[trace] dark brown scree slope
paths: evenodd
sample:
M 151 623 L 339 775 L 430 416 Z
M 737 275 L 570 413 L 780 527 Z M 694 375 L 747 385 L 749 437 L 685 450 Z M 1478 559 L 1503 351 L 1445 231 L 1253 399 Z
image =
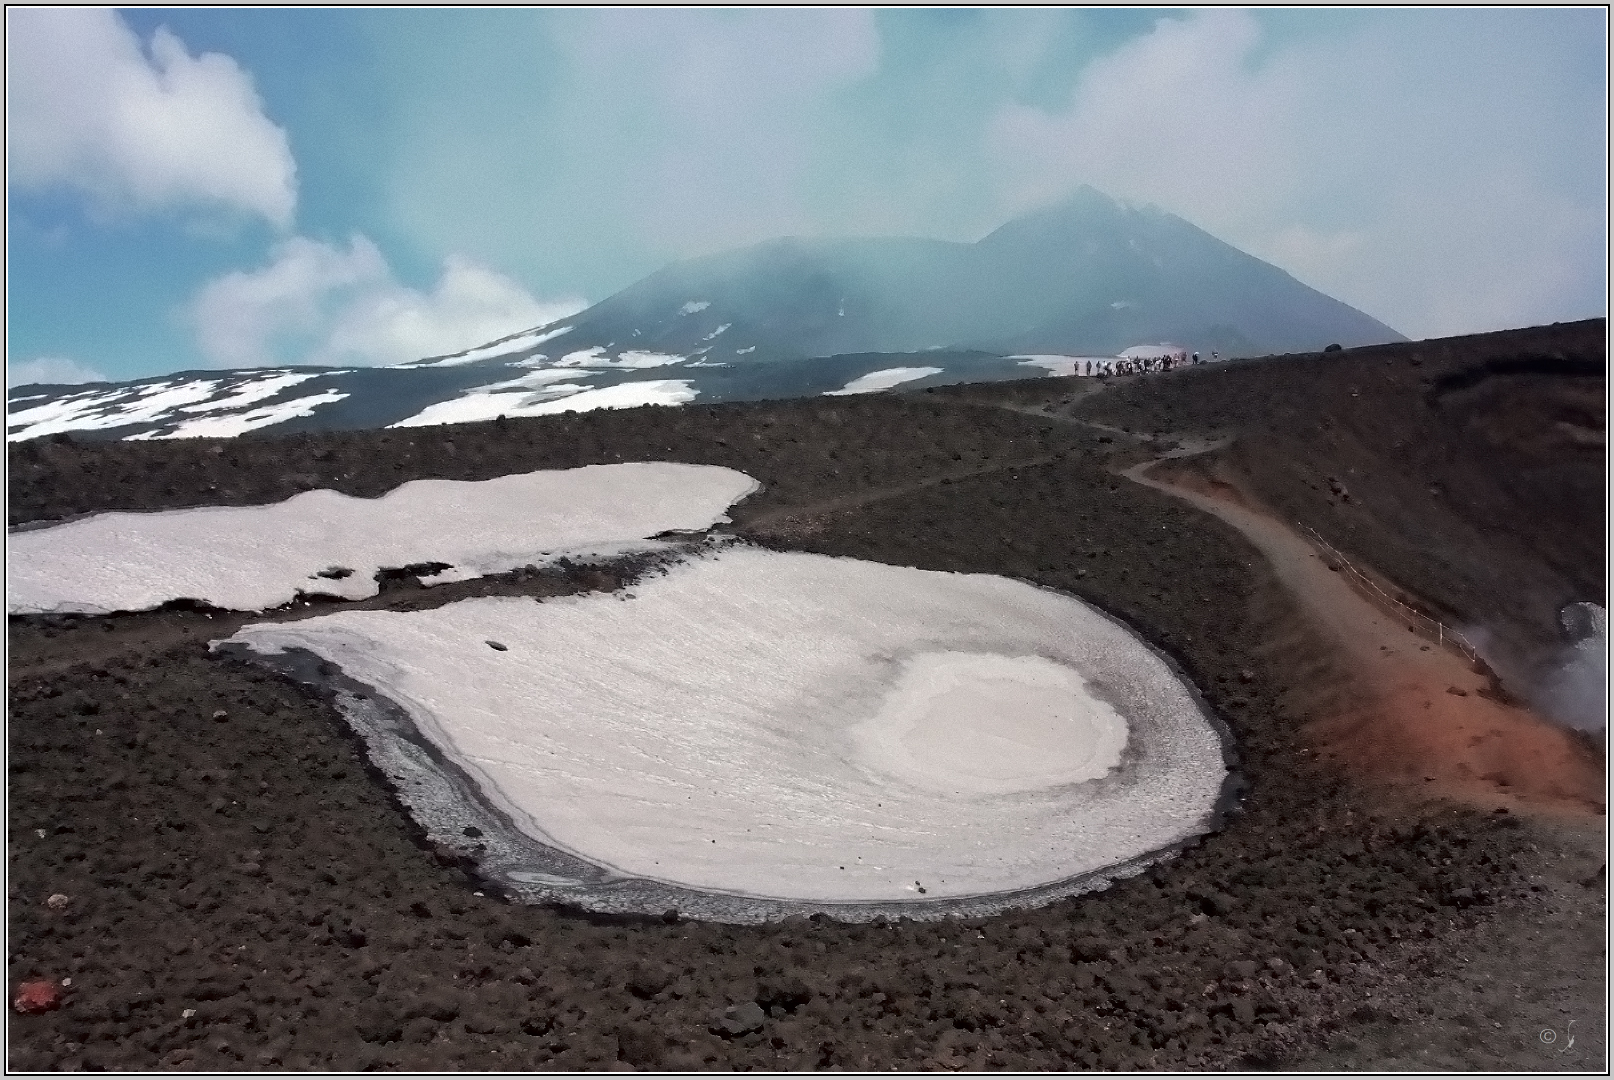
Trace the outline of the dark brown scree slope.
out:
M 1109 472 L 1151 451 L 1105 431 L 999 406 L 1058 408 L 1094 383 L 1047 379 L 975 400 L 966 392 L 600 413 L 426 430 L 135 444 L 26 443 L 9 449 L 12 523 L 105 510 L 269 501 L 320 485 L 371 496 L 418 476 L 468 478 L 616 460 L 702 461 L 746 470 L 768 486 L 736 511 L 737 528 L 766 543 L 932 568 L 1013 575 L 1073 592 L 1124 618 L 1181 662 L 1237 736 L 1247 791 L 1241 814 L 1182 857 L 1105 892 L 990 920 L 850 927 L 814 919 L 743 929 L 676 920 L 612 921 L 508 904 L 478 886 L 473 863 L 427 849 L 325 703 L 256 669 L 210 658 L 206 646 L 246 617 L 184 610 L 100 618 L 12 618 L 9 649 L 9 985 L 46 978 L 61 986 L 61 1008 L 10 1022 L 11 1068 L 363 1069 L 846 1068 L 1008 1069 L 1293 1067 L 1595 1069 L 1603 1067 L 1600 827 L 1384 796 L 1308 753 L 1288 703 L 1297 689 L 1338 679 L 1340 661 L 1297 615 L 1252 548 L 1221 522 Z M 420 606 L 491 591 L 542 595 L 622 585 L 634 567 L 536 570 L 427 590 L 400 579 L 369 605 Z M 1185 432 L 1196 415 L 1174 402 L 1170 422 L 1134 417 L 1136 394 L 1163 379 L 1118 385 L 1083 407 L 1131 426 Z M 1272 426 L 1318 393 L 1317 381 L 1295 380 L 1271 407 Z M 1421 410 L 1429 389 L 1401 353 L 1408 392 Z M 1427 582 L 1386 563 L 1411 588 Z M 1243 369 L 1191 379 L 1244 379 Z M 266 616 L 300 618 L 318 605 Z

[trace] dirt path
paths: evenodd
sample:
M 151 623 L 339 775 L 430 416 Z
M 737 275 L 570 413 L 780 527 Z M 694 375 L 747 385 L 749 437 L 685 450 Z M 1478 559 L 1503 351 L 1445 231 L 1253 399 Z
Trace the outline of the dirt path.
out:
M 1416 794 L 1445 796 L 1483 807 L 1504 807 L 1581 816 L 1602 814 L 1603 770 L 1567 732 L 1528 711 L 1487 697 L 1489 680 L 1458 655 L 1429 643 L 1399 620 L 1367 601 L 1298 533 L 1260 508 L 1230 480 L 1183 470 L 1163 480 L 1158 459 L 1125 469 L 1127 478 L 1183 500 L 1235 527 L 1263 553 L 1286 588 L 1299 600 L 1304 610 L 1337 643 L 1358 674 L 1360 704 L 1310 722 L 1309 752 Z M 1190 457 L 1195 449 L 1187 446 L 1167 457 Z
M 1530 842 L 1518 855 L 1517 870 L 1529 883 L 1530 899 L 1454 942 L 1447 964 L 1420 977 L 1405 975 L 1358 1007 L 1347 1030 L 1288 1065 L 1301 1071 L 1538 1070 L 1599 1070 L 1607 1064 L 1604 929 L 1606 920 L 1604 782 L 1602 763 L 1564 731 L 1529 712 L 1479 696 L 1489 681 L 1454 653 L 1433 645 L 1360 595 L 1300 534 L 1258 506 L 1226 475 L 1156 458 L 1123 471 L 1130 479 L 1183 500 L 1235 527 L 1260 550 L 1307 615 L 1333 638 L 1357 675 L 1356 705 L 1324 714 L 1306 727 L 1306 749 L 1369 779 L 1388 782 L 1391 794 L 1441 796 L 1478 806 L 1524 813 Z M 1189 445 L 1167 458 L 1192 457 Z
M 936 474 L 905 484 L 882 487 L 806 504 L 788 504 L 747 516 L 742 503 L 735 516 L 737 526 L 748 534 L 763 538 L 790 539 L 822 532 L 826 517 L 936 486 L 999 472 L 1033 467 L 1051 462 L 1057 455 L 1046 454 L 1031 458 L 1004 463 L 999 462 Z

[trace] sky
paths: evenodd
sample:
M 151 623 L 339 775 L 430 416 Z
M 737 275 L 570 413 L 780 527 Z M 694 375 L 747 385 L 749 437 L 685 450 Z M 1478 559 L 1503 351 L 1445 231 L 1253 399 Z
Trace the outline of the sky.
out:
M 7 9 L 7 383 L 139 378 L 178 370 L 291 364 L 380 365 L 453 352 L 569 315 L 673 261 L 783 236 L 909 235 L 973 242 L 1007 220 L 1089 185 L 1132 203 L 1158 205 L 1417 339 L 1600 316 L 1607 313 L 1607 15 L 1602 9 L 627 10 Z

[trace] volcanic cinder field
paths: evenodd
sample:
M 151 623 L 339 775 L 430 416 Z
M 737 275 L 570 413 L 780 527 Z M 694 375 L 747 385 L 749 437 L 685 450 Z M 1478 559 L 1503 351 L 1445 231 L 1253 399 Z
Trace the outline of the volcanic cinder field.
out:
M 903 369 L 878 372 L 895 392 L 718 406 L 647 407 L 385 431 L 116 443 L 51 436 L 10 446 L 9 537 L 10 986 L 49 980 L 60 1007 L 11 1019 L 7 1060 L 14 1069 L 1604 1069 L 1605 743 L 1560 677 L 1587 652 L 1559 622 L 1568 604 L 1605 603 L 1605 325 L 1600 322 L 1114 378 L 1064 378 L 902 391 Z

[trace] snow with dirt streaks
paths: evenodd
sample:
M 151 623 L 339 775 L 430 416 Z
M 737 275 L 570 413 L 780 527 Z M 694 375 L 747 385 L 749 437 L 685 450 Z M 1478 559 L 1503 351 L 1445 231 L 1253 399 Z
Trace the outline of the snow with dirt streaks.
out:
M 639 350 L 622 351 L 615 360 L 609 358 L 606 347 L 596 346 L 591 348 L 570 353 L 555 361 L 553 366 L 559 368 L 572 368 L 637 370 L 683 363 L 687 358 L 682 355 Z
M 422 361 L 410 361 L 397 367 L 414 368 L 434 368 L 460 366 L 533 348 L 570 331 L 572 326 L 562 326 L 545 331 L 541 328 L 526 331 L 485 345 L 437 359 Z
M 473 392 L 452 400 L 433 404 L 421 412 L 389 426 L 396 428 L 487 421 L 499 416 L 516 417 L 549 415 L 570 411 L 631 408 L 648 405 L 678 405 L 692 400 L 698 395 L 689 380 L 647 380 L 591 389 L 585 383 L 560 383 L 543 387 L 540 392 Z M 587 373 L 573 372 L 578 378 L 586 377 Z
M 528 835 L 621 874 L 717 892 L 825 903 L 959 898 L 1059 882 L 1133 860 L 1204 831 L 1226 777 L 1221 740 L 1171 667 L 1122 626 L 1072 597 L 996 576 L 952 574 L 737 546 L 678 564 L 624 592 L 549 599 L 479 598 L 418 612 L 350 611 L 293 622 L 247 626 L 230 640 L 266 654 L 308 649 L 405 709 L 420 732 L 477 782 L 482 795 Z
M 898 367 L 871 372 L 855 379 L 839 390 L 826 392 L 825 396 L 836 396 L 851 395 L 881 391 L 901 384 L 941 373 L 944 369 L 937 367 Z
M 220 379 L 196 379 L 182 382 L 166 382 L 75 394 L 41 405 L 9 413 L 7 417 L 7 441 L 15 441 L 74 430 L 101 430 L 141 423 L 162 422 L 182 407 L 205 401 L 213 396 L 221 384 Z
M 182 597 L 233 610 L 261 610 L 292 602 L 300 591 L 360 600 L 378 592 L 377 570 L 433 562 L 451 565 L 435 581 L 458 580 L 551 561 L 571 551 L 631 550 L 661 532 L 702 530 L 726 519 L 727 508 L 758 488 L 756 480 L 728 468 L 674 463 L 628 463 L 509 475 L 485 481 L 415 480 L 371 500 L 320 489 L 264 506 L 202 508 L 148 513 L 107 513 L 51 527 L 14 533 L 8 537 L 8 603 L 11 613 L 142 611 Z
M 42 405 L 8 411 L 8 441 L 16 441 L 69 431 L 111 429 L 144 423 L 157 426 L 125 438 L 136 440 L 212 436 L 227 437 L 312 414 L 318 406 L 347 398 L 349 394 L 329 389 L 286 401 L 260 404 L 312 379 L 343 375 L 345 371 L 304 372 L 270 369 L 179 381 L 164 381 L 68 395 Z
M 125 441 L 211 437 L 235 437 L 248 431 L 273 425 L 295 418 L 312 416 L 319 406 L 349 398 L 349 393 L 332 389 L 251 409 L 183 420 L 172 430 L 165 432 L 154 429 L 127 436 Z M 241 399 L 254 400 L 247 394 L 241 394 L 230 406 L 240 409 Z M 192 407 L 197 410 L 213 407 L 209 405 Z

